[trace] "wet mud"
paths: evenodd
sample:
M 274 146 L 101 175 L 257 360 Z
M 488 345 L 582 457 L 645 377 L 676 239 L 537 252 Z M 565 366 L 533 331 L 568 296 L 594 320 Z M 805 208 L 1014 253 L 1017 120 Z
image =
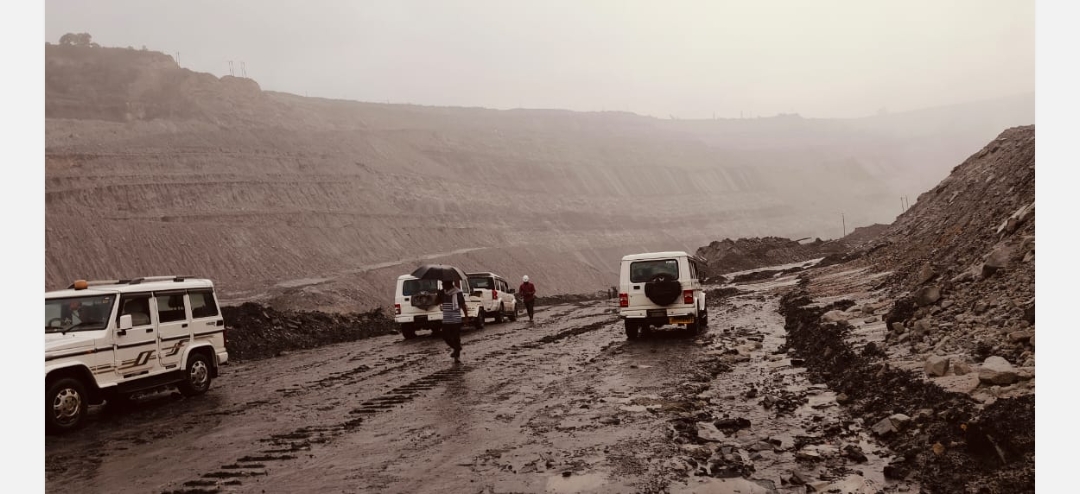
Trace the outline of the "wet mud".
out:
M 843 384 L 823 377 L 821 364 L 786 331 L 776 290 L 793 288 L 797 280 L 789 276 L 736 287 L 710 287 L 710 326 L 698 335 L 667 326 L 627 341 L 613 301 L 583 301 L 538 307 L 536 322 L 507 322 L 464 331 L 462 364 L 453 364 L 440 337 L 425 336 L 405 341 L 399 335 L 375 336 L 228 366 L 206 396 L 186 399 L 169 392 L 98 410 L 86 428 L 66 437 L 46 437 L 46 483 L 48 492 L 304 492 L 805 492 L 809 491 L 876 492 L 918 491 L 921 477 L 910 473 L 897 480 L 885 473 L 919 466 L 903 458 L 909 444 L 874 437 L 859 410 L 837 402 Z M 1010 435 L 1000 421 L 978 422 L 1010 455 L 1028 445 L 997 440 Z

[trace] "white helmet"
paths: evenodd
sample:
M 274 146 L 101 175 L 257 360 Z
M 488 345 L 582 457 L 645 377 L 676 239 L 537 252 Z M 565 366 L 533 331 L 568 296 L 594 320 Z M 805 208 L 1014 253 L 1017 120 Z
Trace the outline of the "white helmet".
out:
M 529 281 L 529 277 L 526 275 L 524 275 L 522 279 L 524 283 Z

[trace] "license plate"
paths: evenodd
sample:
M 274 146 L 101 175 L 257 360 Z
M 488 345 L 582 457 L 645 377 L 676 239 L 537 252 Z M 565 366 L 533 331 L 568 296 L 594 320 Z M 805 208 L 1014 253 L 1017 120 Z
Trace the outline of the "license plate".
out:
M 427 322 L 428 320 L 428 316 L 426 315 L 422 315 L 418 316 L 414 316 L 414 322 Z
M 688 315 L 686 316 L 674 316 L 669 318 L 669 324 L 688 324 L 693 322 L 693 317 Z
M 653 309 L 651 310 L 647 310 L 647 316 L 651 318 L 656 317 L 667 317 L 667 309 Z

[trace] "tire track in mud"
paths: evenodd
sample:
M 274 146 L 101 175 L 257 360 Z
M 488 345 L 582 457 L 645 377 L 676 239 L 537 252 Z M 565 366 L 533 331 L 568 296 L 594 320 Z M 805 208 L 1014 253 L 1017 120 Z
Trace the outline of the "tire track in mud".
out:
M 361 427 L 366 416 L 388 411 L 411 402 L 450 380 L 480 368 L 480 364 L 507 356 L 514 357 L 524 351 L 594 331 L 617 323 L 609 313 L 585 317 L 602 319 L 571 328 L 534 340 L 516 344 L 478 356 L 469 363 L 433 372 L 394 388 L 382 395 L 365 401 L 347 414 L 354 417 L 341 423 L 317 426 L 310 425 L 298 428 L 290 432 L 275 434 L 259 440 L 261 448 L 215 470 L 201 475 L 197 478 L 182 482 L 181 489 L 163 491 L 163 494 L 200 494 L 224 492 L 243 485 L 243 479 L 269 476 L 268 464 L 277 464 L 298 459 L 300 454 L 309 453 L 314 446 L 328 443 Z M 310 383 L 329 382 L 329 386 L 335 386 L 336 381 L 347 381 L 365 372 L 362 365 L 352 370 L 332 374 Z M 431 354 L 442 353 L 432 348 L 399 357 L 424 353 L 424 357 L 404 362 L 399 367 L 403 367 L 419 362 Z M 473 342 L 498 340 L 516 334 L 513 330 L 477 340 Z M 354 384 L 390 370 L 384 369 L 378 373 L 357 378 L 343 385 Z M 566 312 L 569 314 L 586 307 L 578 307 Z

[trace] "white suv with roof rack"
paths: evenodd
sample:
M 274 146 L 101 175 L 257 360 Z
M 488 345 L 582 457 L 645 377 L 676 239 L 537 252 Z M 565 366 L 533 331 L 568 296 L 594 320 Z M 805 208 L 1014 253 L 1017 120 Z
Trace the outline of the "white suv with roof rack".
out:
M 634 339 L 651 328 L 672 324 L 680 325 L 694 333 L 700 332 L 708 323 L 708 317 L 702 279 L 706 261 L 699 257 L 690 255 L 682 251 L 648 253 L 624 256 L 621 263 L 619 293 L 619 316 L 624 320 L 627 339 Z
M 417 278 L 409 274 L 399 276 L 395 290 L 395 321 L 401 334 L 406 339 L 415 338 L 417 330 L 430 330 L 434 333 L 441 330 L 442 315 L 439 297 L 442 281 Z M 483 329 L 484 320 L 476 316 L 482 313 L 482 302 L 480 290 L 470 289 L 469 280 L 463 280 L 461 288 L 466 296 L 466 311 L 476 329 Z
M 66 289 L 45 293 L 45 419 L 47 432 L 66 432 L 84 424 L 88 405 L 169 385 L 176 385 L 184 396 L 199 395 L 207 391 L 220 366 L 228 361 L 224 321 L 221 315 L 213 284 L 210 280 L 178 276 L 157 276 L 127 280 L 77 281 Z
M 492 272 L 467 273 L 470 288 L 481 291 L 481 313 L 476 317 L 493 317 L 495 323 L 502 323 L 505 317 L 512 321 L 516 321 L 519 312 L 515 295 L 515 289 L 511 288 L 507 280 Z

